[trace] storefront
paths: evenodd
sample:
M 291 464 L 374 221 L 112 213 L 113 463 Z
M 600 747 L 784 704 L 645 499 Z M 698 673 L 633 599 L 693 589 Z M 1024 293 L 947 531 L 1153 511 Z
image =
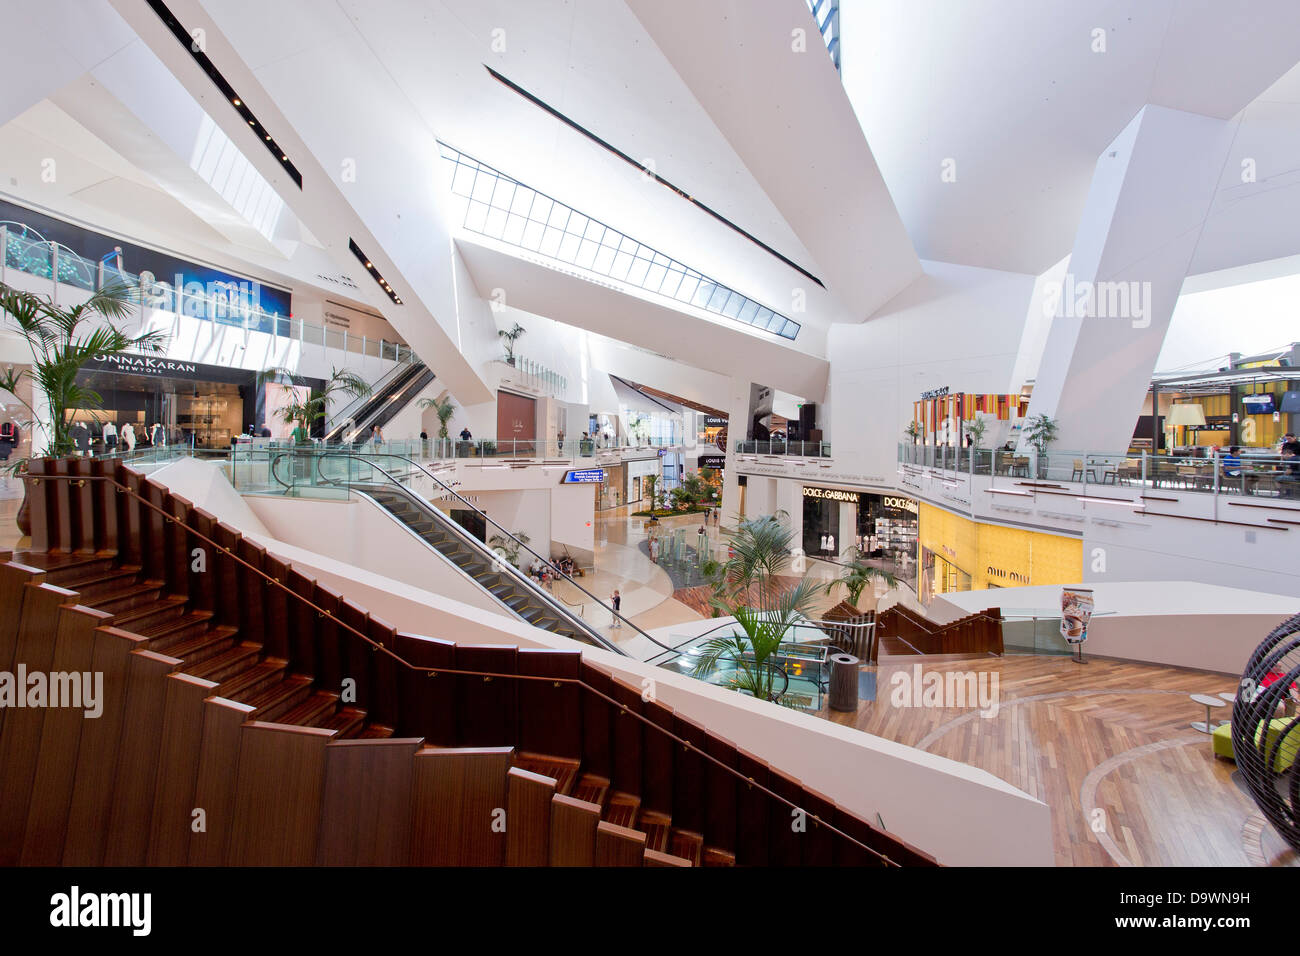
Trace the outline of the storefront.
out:
M 859 492 L 819 486 L 802 486 L 802 546 L 806 555 L 831 559 L 838 559 L 855 545 L 854 539 L 860 500 L 862 496 Z
M 917 547 L 919 528 L 919 505 L 915 500 L 901 495 L 862 494 L 860 498 L 857 519 L 857 548 L 870 559 L 883 562 L 882 566 L 914 589 L 917 583 Z
M 291 392 L 306 392 L 325 383 L 313 380 L 301 386 L 259 385 L 256 371 L 188 362 L 152 356 L 125 354 L 95 361 L 78 372 L 78 384 L 93 389 L 102 397 L 101 409 L 69 409 L 69 421 L 86 421 L 96 442 L 102 440 L 103 423 L 112 421 L 119 433 L 129 423 L 137 436 L 137 444 L 149 444 L 155 425 L 162 425 L 166 443 L 216 449 L 230 448 L 232 439 L 252 425 L 266 425 L 275 437 L 286 439 L 291 427 L 273 413 L 292 397 Z
M 918 595 L 924 605 L 936 595 L 956 591 L 1039 585 L 1076 584 L 1082 580 L 1082 541 L 1077 538 L 975 522 L 922 502 L 919 507 L 919 534 L 920 561 Z

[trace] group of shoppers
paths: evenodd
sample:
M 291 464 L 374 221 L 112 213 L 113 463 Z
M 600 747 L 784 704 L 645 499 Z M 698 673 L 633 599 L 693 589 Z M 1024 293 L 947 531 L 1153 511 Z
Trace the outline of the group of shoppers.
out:
M 108 455 L 118 452 L 119 448 L 126 454 L 132 453 L 137 446 L 161 448 L 169 445 L 184 444 L 187 440 L 186 433 L 181 429 L 158 422 L 150 426 L 142 426 L 138 431 L 131 422 L 124 423 L 119 429 L 113 421 L 105 422 L 96 436 L 92 423 L 79 420 L 72 425 L 70 433 L 76 456 L 87 457 L 94 455 L 94 444 L 97 438 L 102 442 L 102 453 Z

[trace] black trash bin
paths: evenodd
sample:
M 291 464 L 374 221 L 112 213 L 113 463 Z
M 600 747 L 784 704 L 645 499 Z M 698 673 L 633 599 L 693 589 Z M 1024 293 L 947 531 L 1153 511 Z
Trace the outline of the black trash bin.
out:
M 853 712 L 857 710 L 859 673 L 860 663 L 859 658 L 846 653 L 840 653 L 829 656 L 832 665 L 830 682 L 829 703 L 830 710 Z

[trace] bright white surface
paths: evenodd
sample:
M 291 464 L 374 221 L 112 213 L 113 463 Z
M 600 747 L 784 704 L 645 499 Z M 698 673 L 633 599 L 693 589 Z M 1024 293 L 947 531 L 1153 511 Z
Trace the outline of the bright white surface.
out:
M 1183 614 L 1291 614 L 1300 612 L 1300 597 L 1187 581 L 1146 581 L 1142 582 L 1091 582 L 1083 586 L 1093 589 L 1096 612 L 1124 616 Z M 1021 609 L 1034 609 L 1059 615 L 1062 586 L 1033 586 L 1029 587 L 991 589 L 944 594 L 942 599 L 969 613 L 991 606 L 1000 606 L 1006 615 L 1016 613 Z

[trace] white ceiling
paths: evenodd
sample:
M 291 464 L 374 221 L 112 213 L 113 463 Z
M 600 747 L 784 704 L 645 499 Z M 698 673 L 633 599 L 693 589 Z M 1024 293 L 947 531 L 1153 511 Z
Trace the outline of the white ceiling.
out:
M 420 121 L 436 138 L 578 209 L 802 323 L 825 325 L 851 317 L 842 304 L 774 257 L 491 78 L 484 64 L 498 71 L 815 274 L 821 268 L 624 2 L 589 0 L 319 0 L 202 0 L 204 9 L 238 41 L 240 57 L 267 82 L 306 63 L 334 62 L 342 70 L 356 70 L 356 102 L 337 103 L 338 110 L 383 110 L 397 122 Z M 794 287 L 805 288 L 808 312 L 791 316 Z M 430 180 L 441 184 L 442 170 L 429 168 Z
M 1241 111 L 1300 60 L 1300 2 L 1284 0 L 995 0 L 842 0 L 844 85 L 920 256 L 1037 275 L 1069 252 L 1098 156 L 1146 102 L 1227 119 Z M 1294 124 L 1294 98 L 1289 105 L 1247 110 L 1244 138 L 1269 159 L 1260 166 L 1278 170 L 1294 165 L 1294 137 L 1274 127 Z M 1272 213 L 1268 201 L 1219 209 L 1224 229 L 1217 241 L 1213 230 L 1200 269 L 1223 267 L 1229 233 Z M 1288 252 L 1264 255 L 1270 240 L 1260 237 L 1248 254 L 1273 258 Z M 956 181 L 943 182 L 940 171 L 946 159 L 955 162 Z M 1104 29 L 1105 52 L 1094 52 L 1094 29 Z M 1280 222 L 1264 233 L 1282 238 Z

